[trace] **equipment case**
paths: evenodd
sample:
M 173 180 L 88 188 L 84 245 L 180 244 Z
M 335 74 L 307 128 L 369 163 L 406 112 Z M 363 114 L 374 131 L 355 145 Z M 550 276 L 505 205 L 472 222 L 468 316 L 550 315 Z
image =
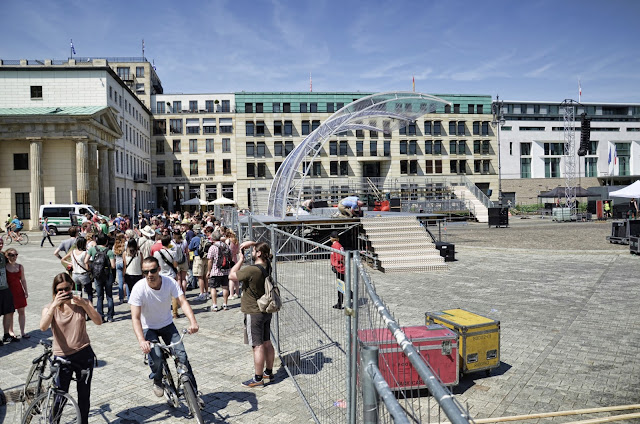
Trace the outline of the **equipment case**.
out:
M 441 325 L 422 325 L 401 328 L 432 370 L 446 386 L 454 386 L 458 384 L 459 372 L 458 336 L 451 330 Z M 378 368 L 392 390 L 415 389 L 425 388 L 426 386 L 399 345 L 391 332 L 386 328 L 368 330 L 358 330 L 359 341 L 366 345 L 377 345 L 379 349 L 379 363 Z
M 452 309 L 438 312 L 425 312 L 425 318 L 426 324 L 440 324 L 455 331 L 459 337 L 460 369 L 463 374 L 480 371 L 485 371 L 488 376 L 492 369 L 500 366 L 500 322 L 462 309 Z

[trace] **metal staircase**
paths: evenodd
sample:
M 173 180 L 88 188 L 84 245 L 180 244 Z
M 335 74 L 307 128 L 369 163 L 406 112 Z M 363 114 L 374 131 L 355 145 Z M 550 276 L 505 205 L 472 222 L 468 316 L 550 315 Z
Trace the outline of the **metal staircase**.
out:
M 415 217 L 405 216 L 394 217 L 390 216 L 375 218 L 362 218 L 361 222 L 364 236 L 368 242 L 369 252 L 375 259 L 379 268 L 385 272 L 413 272 L 443 270 L 449 270 L 448 266 L 440 255 L 431 237 L 426 230 Z
M 463 185 L 453 186 L 453 191 L 457 198 L 466 201 L 470 203 L 469 209 L 474 215 L 477 221 L 481 223 L 488 223 L 488 209 L 483 202 L 478 199 L 467 187 Z

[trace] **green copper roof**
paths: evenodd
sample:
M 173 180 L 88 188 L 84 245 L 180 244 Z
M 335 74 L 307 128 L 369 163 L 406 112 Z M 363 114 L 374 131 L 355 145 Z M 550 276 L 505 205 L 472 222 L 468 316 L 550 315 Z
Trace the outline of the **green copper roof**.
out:
M 0 108 L 0 116 L 13 116 L 36 115 L 92 115 L 101 110 L 105 109 L 108 106 L 61 106 L 59 107 L 35 107 L 13 108 Z

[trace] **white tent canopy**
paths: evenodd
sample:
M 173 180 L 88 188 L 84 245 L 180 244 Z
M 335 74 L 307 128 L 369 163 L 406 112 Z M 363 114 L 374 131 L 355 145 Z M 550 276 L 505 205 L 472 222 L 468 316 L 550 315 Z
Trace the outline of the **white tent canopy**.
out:
M 613 197 L 630 198 L 640 198 L 640 181 L 637 181 L 632 184 L 628 186 L 618 190 L 609 193 L 609 196 Z
M 213 201 L 208 203 L 210 205 L 235 205 L 236 203 L 234 200 L 223 197 L 220 197 Z
M 199 205 L 204 206 L 208 205 L 208 202 L 204 200 L 197 198 L 193 198 L 186 201 L 182 202 L 182 205 Z

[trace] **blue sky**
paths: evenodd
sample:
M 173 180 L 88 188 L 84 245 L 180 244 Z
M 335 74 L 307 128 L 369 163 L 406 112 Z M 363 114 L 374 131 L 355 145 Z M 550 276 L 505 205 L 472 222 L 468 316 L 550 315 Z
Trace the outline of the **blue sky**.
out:
M 503 99 L 559 101 L 577 97 L 579 78 L 582 82 L 583 102 L 640 102 L 640 0 L 428 1 L 273 0 L 195 1 L 76 0 L 4 1 L 2 7 L 4 16 L 0 30 L 0 59 L 66 59 L 69 55 L 69 39 L 73 38 L 78 57 L 141 56 L 141 39 L 145 40 L 145 56 L 155 62 L 166 93 L 195 93 L 247 91 L 309 91 L 309 72 L 313 73 L 313 91 L 372 91 L 411 90 L 411 79 L 415 75 L 416 91 L 431 93 L 499 94 Z

